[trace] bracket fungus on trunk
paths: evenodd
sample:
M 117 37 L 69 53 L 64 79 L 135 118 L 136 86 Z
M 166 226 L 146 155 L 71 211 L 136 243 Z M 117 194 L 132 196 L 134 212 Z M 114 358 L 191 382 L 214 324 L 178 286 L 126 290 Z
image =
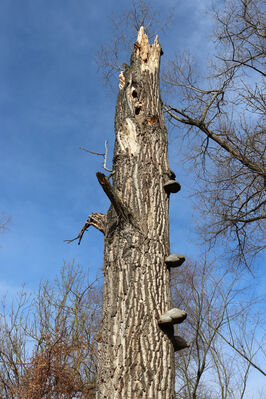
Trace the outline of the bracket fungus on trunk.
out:
M 185 339 L 180 336 L 174 336 L 172 339 L 172 341 L 174 349 L 175 352 L 186 348 L 190 347 L 190 343 L 185 340 Z
M 175 180 L 171 180 L 167 181 L 164 185 L 164 188 L 167 194 L 169 195 L 171 193 L 176 193 L 180 191 L 181 187 L 181 185 Z
M 179 336 L 175 336 L 174 334 L 175 332 L 174 325 L 182 323 L 186 318 L 187 317 L 187 313 L 183 310 L 181 310 L 177 308 L 172 308 L 167 312 L 162 315 L 158 321 L 159 326 L 162 330 L 168 337 L 172 344 L 175 352 L 189 347 L 191 345 L 185 339 Z
M 181 266 L 184 262 L 185 260 L 185 256 L 178 254 L 170 254 L 165 260 L 166 265 L 173 268 Z
M 183 310 L 181 310 L 177 308 L 172 308 L 161 316 L 158 322 L 160 325 L 163 324 L 179 324 L 183 322 L 186 318 L 187 317 L 187 313 Z

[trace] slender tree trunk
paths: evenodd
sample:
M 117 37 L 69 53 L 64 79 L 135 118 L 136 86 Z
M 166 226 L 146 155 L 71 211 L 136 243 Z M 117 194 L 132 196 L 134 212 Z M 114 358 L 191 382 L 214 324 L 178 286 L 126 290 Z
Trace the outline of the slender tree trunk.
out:
M 156 37 L 154 44 L 150 45 L 142 27 L 132 53 L 130 64 L 120 76 L 120 90 L 117 101 L 115 121 L 115 131 L 116 137 L 113 164 L 113 187 L 104 175 L 97 173 L 98 179 L 112 203 L 105 220 L 105 235 L 103 316 L 101 330 L 98 336 L 98 399 L 174 399 L 174 352 L 173 345 L 166 334 L 158 327 L 158 318 L 171 308 L 169 272 L 164 260 L 169 254 L 169 217 L 168 210 L 169 198 L 163 186 L 169 180 L 168 147 L 167 136 L 162 109 L 159 82 L 159 70 L 161 47 Z

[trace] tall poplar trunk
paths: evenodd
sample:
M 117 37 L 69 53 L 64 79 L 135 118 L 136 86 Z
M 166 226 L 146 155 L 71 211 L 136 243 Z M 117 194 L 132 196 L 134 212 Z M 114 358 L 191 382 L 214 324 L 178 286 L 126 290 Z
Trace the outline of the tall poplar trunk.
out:
M 111 201 L 111 206 L 105 217 L 105 234 L 103 315 L 101 329 L 98 335 L 98 368 L 97 399 L 174 399 L 174 351 L 173 344 L 159 326 L 158 321 L 161 315 L 171 308 L 170 278 L 165 259 L 169 254 L 169 197 L 164 187 L 171 174 L 169 170 L 167 132 L 165 127 L 159 83 L 159 71 L 161 48 L 156 37 L 154 44 L 150 45 L 142 27 L 132 53 L 130 64 L 120 76 L 120 90 L 117 101 L 115 120 L 115 132 L 116 136 L 113 163 L 112 187 L 104 174 L 98 173 L 98 179 Z

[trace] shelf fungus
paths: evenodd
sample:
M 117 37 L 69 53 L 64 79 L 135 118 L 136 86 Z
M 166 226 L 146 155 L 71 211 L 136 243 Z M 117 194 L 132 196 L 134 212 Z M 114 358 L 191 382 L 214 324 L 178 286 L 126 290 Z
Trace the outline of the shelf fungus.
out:
M 158 322 L 160 325 L 164 325 L 171 324 L 171 325 L 175 324 L 179 324 L 183 322 L 186 318 L 187 317 L 187 313 L 183 310 L 181 310 L 177 308 L 172 308 L 161 316 Z
M 167 194 L 173 193 L 177 193 L 181 189 L 181 185 L 175 180 L 171 180 L 167 181 L 164 185 L 164 188 Z
M 185 339 L 179 336 L 174 336 L 172 340 L 172 342 L 174 347 L 174 351 L 177 351 L 190 347 L 190 343 L 186 341 L 185 340 Z
M 166 265 L 173 268 L 181 266 L 184 262 L 185 260 L 185 256 L 177 254 L 170 254 L 165 260 Z

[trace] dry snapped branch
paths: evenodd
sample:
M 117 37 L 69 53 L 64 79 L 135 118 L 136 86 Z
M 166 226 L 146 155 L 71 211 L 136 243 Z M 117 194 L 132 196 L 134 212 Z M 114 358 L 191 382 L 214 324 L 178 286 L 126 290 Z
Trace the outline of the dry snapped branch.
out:
M 105 215 L 101 213 L 92 213 L 88 218 L 85 223 L 80 232 L 75 238 L 69 240 L 65 240 L 65 242 L 70 243 L 76 240 L 78 240 L 78 244 L 79 246 L 82 239 L 85 232 L 91 226 L 95 227 L 96 228 L 103 233 L 105 232 Z
M 111 202 L 116 212 L 118 217 L 120 220 L 129 221 L 130 219 L 130 214 L 113 188 L 109 181 L 105 175 L 99 172 L 97 172 L 96 176 L 101 186 Z

